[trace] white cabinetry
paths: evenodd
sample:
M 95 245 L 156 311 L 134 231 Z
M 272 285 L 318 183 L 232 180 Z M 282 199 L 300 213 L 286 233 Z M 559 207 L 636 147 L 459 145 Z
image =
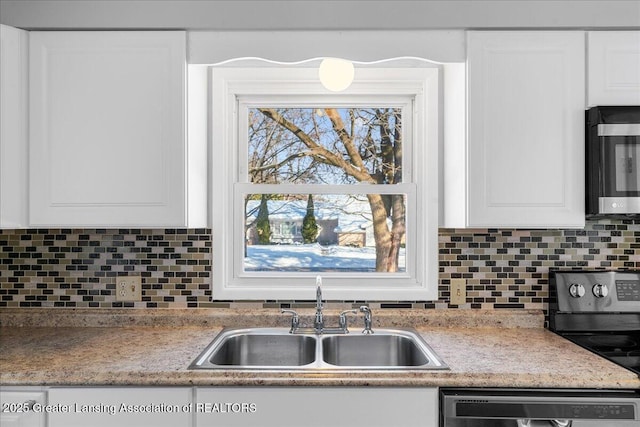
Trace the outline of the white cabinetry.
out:
M 351 427 L 356 424 L 377 427 L 399 426 L 408 427 L 438 427 L 438 388 L 388 387 L 138 387 L 54 387 L 46 389 L 35 387 L 24 388 L 6 387 L 0 390 L 1 403 L 16 403 L 12 408 L 24 407 L 35 408 L 25 412 L 12 411 L 0 414 L 0 425 L 10 427 L 113 427 L 189 427 L 194 425 L 198 427 L 222 426 L 293 427 L 303 426 L 310 427 L 319 426 Z
M 41 410 L 42 406 L 46 404 L 46 392 L 41 390 L 31 388 L 27 390 L 23 390 L 13 387 L 8 387 L 0 389 L 0 403 L 2 407 L 0 411 L 0 425 L 3 427 L 46 427 L 46 417 L 45 412 Z
M 402 426 L 407 427 L 438 427 L 438 396 L 436 388 L 397 388 L 305 387 L 301 388 L 293 387 L 275 388 L 223 387 L 221 388 L 197 388 L 195 406 L 197 427 L 221 426 L 262 427 L 322 427 L 327 426 L 344 427 L 358 425 L 372 427 Z
M 186 37 L 184 31 L 146 32 L 30 32 L 30 226 L 189 226 L 186 124 Z
M 584 32 L 569 32 L 525 31 L 519 32 L 501 31 L 479 32 L 468 32 L 467 95 L 467 137 L 459 159 L 446 158 L 447 168 L 454 164 L 466 177 L 460 193 L 445 192 L 446 227 L 518 227 L 527 228 L 582 227 L 585 221 L 584 202 Z M 457 223 L 449 219 L 462 212 Z M 445 147 L 445 152 L 456 152 L 452 147 Z
M 596 106 L 640 105 L 640 31 L 601 31 L 601 32 L 588 32 L 588 107 Z
M 60 410 L 52 411 L 48 414 L 49 420 L 48 427 L 116 427 L 188 427 L 192 425 L 192 388 L 158 388 L 154 387 L 144 388 L 91 388 L 50 388 L 49 393 L 49 405 Z M 68 408 L 66 412 L 61 409 Z
M 0 24 L 0 228 L 18 228 L 27 226 L 28 216 L 28 199 L 27 195 L 28 171 L 28 54 L 28 32 Z

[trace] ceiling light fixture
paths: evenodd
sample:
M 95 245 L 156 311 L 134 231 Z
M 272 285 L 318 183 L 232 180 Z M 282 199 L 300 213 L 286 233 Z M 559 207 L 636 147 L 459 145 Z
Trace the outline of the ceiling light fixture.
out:
M 352 62 L 347 60 L 336 58 L 324 58 L 320 64 L 318 73 L 320 81 L 325 88 L 331 91 L 338 92 L 345 90 L 350 86 L 354 79 L 355 70 Z

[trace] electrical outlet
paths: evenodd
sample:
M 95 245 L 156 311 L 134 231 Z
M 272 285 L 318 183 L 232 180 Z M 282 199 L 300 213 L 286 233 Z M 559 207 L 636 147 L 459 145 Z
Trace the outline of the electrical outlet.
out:
M 123 276 L 116 278 L 116 301 L 141 301 L 141 276 Z
M 451 279 L 450 288 L 450 303 L 453 305 L 461 305 L 466 303 L 466 279 Z

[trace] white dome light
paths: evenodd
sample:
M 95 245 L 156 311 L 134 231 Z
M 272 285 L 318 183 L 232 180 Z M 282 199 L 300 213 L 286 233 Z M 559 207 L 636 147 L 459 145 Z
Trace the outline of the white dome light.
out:
M 325 58 L 321 63 L 319 69 L 319 78 L 323 86 L 330 91 L 338 92 L 347 89 L 353 81 L 355 72 L 353 63 L 347 60 L 336 58 Z

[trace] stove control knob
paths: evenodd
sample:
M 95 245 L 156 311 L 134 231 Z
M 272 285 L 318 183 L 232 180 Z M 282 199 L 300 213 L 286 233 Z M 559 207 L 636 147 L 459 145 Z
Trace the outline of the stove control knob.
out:
M 599 298 L 603 298 L 607 296 L 609 292 L 608 287 L 605 285 L 599 284 L 595 284 L 592 289 L 592 291 L 595 297 Z
M 572 297 L 577 298 L 583 297 L 585 294 L 585 289 L 583 285 L 581 284 L 572 284 L 569 289 L 569 292 Z

